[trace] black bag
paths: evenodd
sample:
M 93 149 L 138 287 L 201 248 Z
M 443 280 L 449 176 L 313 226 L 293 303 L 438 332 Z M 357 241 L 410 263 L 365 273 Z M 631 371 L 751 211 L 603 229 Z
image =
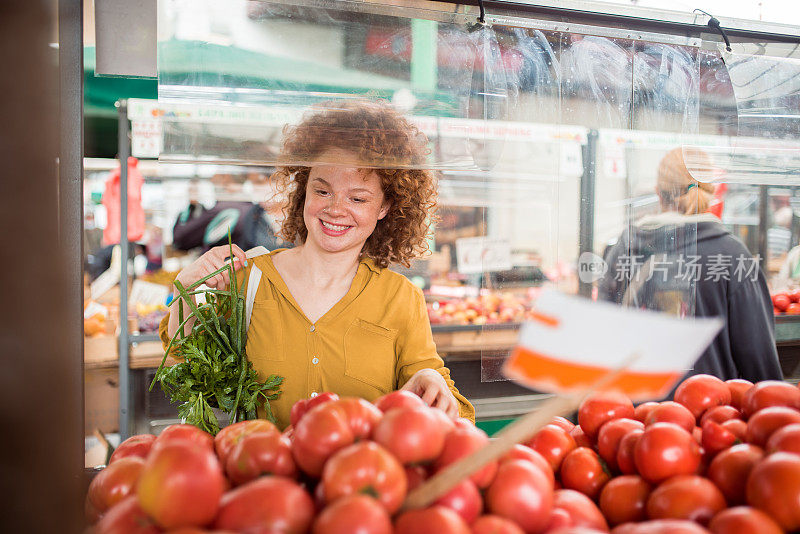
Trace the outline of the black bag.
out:
M 200 247 L 207 250 L 215 246 L 227 244 L 228 229 L 231 228 L 232 242 L 244 250 L 259 246 L 263 246 L 270 250 L 288 246 L 277 238 L 272 228 L 270 217 L 260 205 L 247 202 L 218 202 L 213 208 L 207 209 L 200 204 L 191 203 L 179 216 L 173 228 L 173 247 L 180 250 L 188 250 Z

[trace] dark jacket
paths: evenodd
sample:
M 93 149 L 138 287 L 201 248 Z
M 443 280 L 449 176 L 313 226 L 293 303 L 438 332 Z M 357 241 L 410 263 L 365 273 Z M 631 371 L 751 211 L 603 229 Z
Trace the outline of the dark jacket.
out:
M 624 231 L 617 243 L 608 249 L 604 258 L 609 270 L 599 284 L 599 299 L 676 314 L 682 316 L 719 317 L 725 320 L 725 326 L 688 374 L 708 373 L 723 379 L 742 378 L 753 381 L 782 378 L 774 337 L 774 320 L 772 303 L 764 276 L 744 244 L 711 215 L 686 216 L 675 213 L 665 213 L 646 218 Z

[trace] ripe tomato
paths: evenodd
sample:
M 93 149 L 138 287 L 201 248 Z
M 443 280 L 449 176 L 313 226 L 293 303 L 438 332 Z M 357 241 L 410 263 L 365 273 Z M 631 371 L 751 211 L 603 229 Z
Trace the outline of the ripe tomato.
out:
M 633 429 L 620 440 L 617 453 L 616 461 L 619 471 L 624 474 L 637 474 L 635 462 L 634 452 L 639 440 L 644 432 L 644 429 Z
M 314 516 L 314 504 L 311 497 L 302 487 L 292 480 L 277 476 L 258 478 L 228 492 L 221 499 L 219 510 L 214 523 L 214 527 L 221 530 L 229 530 L 237 532 L 266 532 L 303 533 L 308 531 Z
M 455 428 L 455 424 L 454 420 L 447 415 L 443 410 L 438 409 L 434 409 L 432 413 L 437 420 L 437 424 L 441 427 L 445 435 L 450 431 Z
M 561 416 L 556 416 L 547 424 L 552 424 L 560 427 L 569 433 L 575 426 L 572 422 L 565 418 Z
M 711 521 L 709 525 L 709 530 L 714 534 L 736 534 L 747 533 L 770 534 L 782 534 L 783 530 L 774 520 L 760 510 L 747 506 L 738 506 L 723 511 L 717 514 Z
M 702 428 L 701 441 L 704 450 L 708 455 L 712 456 L 723 450 L 728 448 L 740 441 L 737 436 L 719 424 L 711 420 L 707 420 Z
M 785 406 L 800 410 L 800 389 L 790 384 L 780 381 L 770 380 L 760 382 L 756 384 L 746 392 L 742 399 L 742 413 L 748 418 L 761 409 L 772 406 Z
M 731 396 L 728 386 L 721 380 L 714 376 L 706 374 L 699 374 L 690 377 L 685 380 L 679 385 L 675 391 L 674 397 L 675 401 L 687 407 L 697 420 L 698 420 L 704 411 L 715 406 L 730 404 Z
M 598 455 L 592 449 L 581 447 L 572 451 L 565 457 L 560 474 L 561 481 L 564 488 L 576 490 L 595 500 L 602 488 L 610 478 L 610 473 Z
M 397 511 L 405 498 L 407 490 L 407 482 L 403 466 L 384 448 L 374 442 L 364 441 L 349 446 L 336 452 L 325 464 L 322 475 L 323 490 L 326 501 L 329 503 L 343 496 L 359 493 L 363 493 L 375 497 L 385 508 L 391 514 Z
M 472 534 L 524 534 L 524 531 L 514 522 L 502 517 L 489 514 L 480 517 L 473 522 L 471 526 Z
M 434 504 L 451 509 L 460 515 L 466 523 L 470 524 L 481 514 L 483 507 L 483 499 L 476 485 L 470 479 L 465 479 L 443 496 L 436 500 Z
M 651 411 L 661 403 L 658 402 L 650 401 L 637 405 L 634 411 L 634 419 L 635 419 L 645 424 L 646 419 Z
M 785 293 L 777 293 L 772 296 L 772 300 L 773 306 L 781 312 L 785 312 L 791 303 L 790 297 Z
M 718 406 L 711 408 L 705 412 L 700 419 L 699 426 L 702 427 L 706 420 L 711 420 L 719 424 L 731 419 L 742 419 L 741 412 L 732 406 L 728 405 L 724 405 L 722 406 Z
M 140 506 L 137 497 L 132 494 L 108 511 L 99 521 L 93 531 L 97 534 L 157 534 L 162 532 L 151 518 L 144 512 Z
M 646 504 L 651 492 L 651 485 L 637 475 L 624 475 L 613 479 L 606 484 L 600 494 L 599 505 L 603 514 L 611 525 L 616 525 L 627 522 L 638 522 L 646 519 Z
M 154 446 L 176 439 L 192 441 L 213 450 L 214 448 L 214 437 L 210 434 L 192 425 L 186 424 L 175 424 L 164 428 L 154 442 Z
M 87 505 L 92 507 L 101 516 L 110 508 L 130 495 L 135 493 L 136 486 L 145 464 L 145 460 L 137 456 L 122 457 L 108 466 L 95 476 L 89 487 L 86 499 Z
M 736 436 L 739 441 L 745 441 L 747 425 L 743 420 L 737 419 L 731 419 L 723 422 L 720 426 L 732 433 Z
M 438 471 L 483 447 L 489 443 L 489 439 L 486 433 L 474 426 L 468 427 L 457 427 L 446 435 L 444 449 L 433 465 L 434 471 Z M 480 488 L 485 488 L 491 483 L 497 470 L 497 462 L 493 461 L 471 475 L 470 479 Z
M 800 456 L 791 453 L 777 452 L 766 458 L 753 468 L 748 479 L 746 492 L 748 504 L 762 510 L 774 519 L 787 531 L 794 531 L 800 528 L 800 468 Z
M 579 425 L 577 425 L 568 433 L 574 440 L 577 447 L 587 447 L 591 448 L 594 444 L 593 440 L 587 435 Z
M 731 379 L 726 381 L 726 383 L 731 393 L 731 404 L 735 409 L 741 410 L 741 402 L 744 395 L 749 389 L 753 387 L 753 383 L 748 380 L 742 379 Z
M 681 404 L 671 401 L 664 401 L 652 409 L 647 417 L 644 424 L 648 426 L 658 422 L 664 422 L 676 424 L 688 432 L 692 432 L 696 424 L 696 418 L 690 410 Z
M 499 462 L 502 463 L 502 462 L 514 459 L 520 459 L 529 461 L 542 470 L 542 472 L 555 484 L 555 476 L 550 464 L 541 454 L 525 445 L 515 444 L 510 451 L 500 458 Z
M 649 482 L 656 483 L 676 475 L 691 474 L 696 472 L 700 464 L 701 454 L 699 445 L 691 435 L 683 429 L 671 423 L 656 423 L 646 428 L 635 448 L 634 453 L 635 464 L 640 475 Z
M 122 442 L 113 452 L 109 460 L 110 464 L 122 458 L 131 456 L 143 458 L 147 457 L 156 438 L 154 434 L 141 434 L 132 436 Z
M 553 488 L 549 480 L 541 470 L 524 460 L 511 460 L 502 463 L 499 467 L 494 480 L 485 494 L 485 501 L 487 509 L 492 513 L 506 518 L 516 523 L 526 532 L 541 532 L 548 524 L 553 501 Z
M 402 513 L 396 518 L 393 534 L 470 534 L 470 528 L 458 514 L 451 509 L 440 506 L 432 506 L 428 508 L 413 510 Z
M 384 413 L 393 408 L 404 407 L 427 407 L 424 401 L 417 395 L 407 390 L 397 390 L 380 397 L 373 402 L 374 405 Z
M 324 392 L 316 396 L 308 399 L 300 399 L 293 404 L 290 413 L 290 422 L 291 426 L 295 426 L 306 412 L 318 405 L 331 401 L 340 399 L 336 393 L 328 392 Z
M 684 519 L 694 521 L 703 524 L 707 524 L 715 514 L 726 508 L 725 498 L 716 486 L 708 479 L 694 475 L 683 475 L 673 477 L 663 482 L 653 490 L 647 502 L 647 515 L 653 519 Z
M 639 523 L 629 523 L 621 525 L 613 529 L 612 534 L 709 534 L 709 531 L 694 521 L 671 519 L 660 519 L 658 520 L 651 520 Z
M 637 420 L 625 418 L 610 421 L 601 427 L 598 435 L 597 446 L 597 450 L 600 456 L 606 463 L 611 470 L 618 470 L 617 455 L 620 442 L 624 436 L 634 429 L 644 429 L 644 424 Z
M 634 418 L 634 410 L 632 402 L 626 395 L 616 392 L 600 392 L 592 395 L 583 400 L 579 407 L 578 416 L 579 424 L 583 430 L 591 439 L 595 439 L 601 426 L 608 421 L 619 418 Z
M 196 441 L 174 439 L 154 447 L 146 461 L 138 483 L 137 493 L 142 509 L 162 527 L 167 529 L 180 527 L 201 526 L 208 524 L 215 516 L 224 490 L 225 480 L 222 470 L 210 444 L 203 445 Z
M 425 406 L 414 408 L 401 407 L 393 409 L 386 413 L 373 429 L 372 439 L 393 454 L 402 464 L 425 464 L 431 462 L 439 456 L 444 448 L 445 436 L 445 430 L 438 424 L 438 419 L 434 414 L 435 409 Z
M 759 446 L 764 447 L 772 433 L 781 428 L 788 425 L 800 423 L 800 411 L 783 406 L 772 406 L 758 411 L 751 416 L 747 423 L 746 441 Z
M 584 528 L 604 532 L 608 532 L 608 523 L 595 503 L 585 495 L 577 491 L 566 489 L 562 489 L 554 491 L 553 509 L 547 531 L 566 528 Z
M 800 424 L 791 424 L 774 432 L 767 441 L 766 452 L 769 454 L 776 452 L 788 452 L 800 455 Z
M 312 530 L 312 534 L 351 534 L 355 533 L 372 534 L 392 534 L 391 520 L 384 507 L 372 498 L 365 495 L 350 495 L 336 501 L 324 509 L 315 519 Z
M 739 444 L 721 452 L 714 458 L 709 466 L 707 474 L 708 478 L 714 482 L 726 498 L 727 502 L 732 505 L 744 503 L 746 495 L 746 486 L 747 480 L 752 470 L 764 457 L 764 451 L 759 447 L 747 444 Z
M 292 456 L 290 440 L 276 431 L 275 432 L 250 434 L 241 439 L 228 456 L 225 466 L 225 470 L 229 478 L 234 485 L 240 485 L 264 475 L 276 475 L 291 478 L 296 477 L 297 469 Z
M 800 303 L 793 302 L 791 303 L 790 303 L 786 310 L 786 314 L 793 315 L 800 314 Z
M 526 445 L 544 457 L 548 462 L 554 472 L 558 471 L 564 459 L 569 452 L 576 448 L 575 442 L 569 433 L 559 426 L 548 424 L 539 429 Z
M 275 433 L 279 433 L 277 427 L 269 421 L 260 419 L 255 420 L 241 421 L 228 426 L 221 429 L 214 439 L 214 447 L 222 465 L 225 465 L 228 456 L 234 447 L 244 436 L 258 432 Z
M 378 420 L 382 417 L 382 413 L 374 406 L 363 399 L 351 398 L 344 398 L 321 404 L 308 411 L 301 419 L 296 427 L 292 444 L 292 451 L 296 464 L 306 473 L 314 477 L 319 477 L 325 462 L 336 451 L 353 443 L 358 439 L 368 438 Z

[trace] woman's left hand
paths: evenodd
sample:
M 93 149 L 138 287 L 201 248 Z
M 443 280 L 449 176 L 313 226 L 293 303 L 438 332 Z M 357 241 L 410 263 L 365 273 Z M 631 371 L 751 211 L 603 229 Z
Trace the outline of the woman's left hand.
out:
M 459 405 L 441 374 L 431 368 L 426 368 L 417 372 L 405 383 L 401 389 L 410 391 L 420 396 L 425 403 L 432 407 L 443 410 L 450 418 L 455 418 L 459 416 Z

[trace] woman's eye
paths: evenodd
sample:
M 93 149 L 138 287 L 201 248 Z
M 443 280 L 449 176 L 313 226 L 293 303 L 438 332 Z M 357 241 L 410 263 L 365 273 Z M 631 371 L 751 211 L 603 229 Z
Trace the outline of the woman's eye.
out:
M 323 195 L 328 193 L 324 190 L 316 190 L 315 192 L 320 195 Z
M 361 198 L 353 198 L 353 201 L 357 203 L 361 203 L 365 202 L 365 199 Z

